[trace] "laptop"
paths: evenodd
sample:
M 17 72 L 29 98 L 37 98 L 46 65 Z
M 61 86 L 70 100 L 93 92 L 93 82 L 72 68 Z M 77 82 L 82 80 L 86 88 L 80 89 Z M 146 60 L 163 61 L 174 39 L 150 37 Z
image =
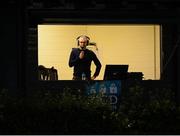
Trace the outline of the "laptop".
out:
M 105 80 L 123 80 L 127 78 L 128 69 L 129 65 L 118 65 L 108 64 L 105 66 L 104 79 Z

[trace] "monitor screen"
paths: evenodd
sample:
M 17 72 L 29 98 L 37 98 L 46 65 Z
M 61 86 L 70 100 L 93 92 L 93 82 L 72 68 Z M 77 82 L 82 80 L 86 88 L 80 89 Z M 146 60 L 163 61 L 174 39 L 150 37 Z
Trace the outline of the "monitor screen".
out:
M 118 80 L 116 79 L 121 80 L 126 79 L 129 65 L 106 65 L 104 75 L 104 80 Z

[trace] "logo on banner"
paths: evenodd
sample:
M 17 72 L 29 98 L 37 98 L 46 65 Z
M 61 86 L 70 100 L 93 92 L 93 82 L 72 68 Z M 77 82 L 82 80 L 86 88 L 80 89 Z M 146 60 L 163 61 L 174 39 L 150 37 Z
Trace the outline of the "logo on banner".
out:
M 95 84 L 89 85 L 87 86 L 86 93 L 87 95 L 98 94 L 102 94 L 108 97 L 110 101 L 110 103 L 114 108 L 115 109 L 116 109 L 118 101 L 121 91 L 121 81 L 119 80 L 110 80 L 106 81 L 100 81 L 93 83 Z

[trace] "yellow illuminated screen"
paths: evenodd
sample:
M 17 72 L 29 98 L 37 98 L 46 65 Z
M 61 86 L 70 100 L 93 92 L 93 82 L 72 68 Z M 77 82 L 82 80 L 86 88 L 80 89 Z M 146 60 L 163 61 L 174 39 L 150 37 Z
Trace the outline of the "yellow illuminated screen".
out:
M 53 65 L 58 71 L 58 80 L 71 80 L 73 73 L 73 68 L 68 67 L 69 56 L 72 49 L 77 47 L 77 43 L 76 38 L 80 35 L 86 35 L 90 37 L 90 42 L 96 43 L 96 46 L 88 46 L 89 49 L 94 51 L 100 60 L 102 65 L 102 68 L 99 77 L 95 80 L 103 80 L 104 72 L 106 64 L 128 64 L 129 66 L 128 72 L 142 72 L 145 80 L 150 79 L 154 80 L 160 78 L 160 26 L 158 25 L 110 25 L 53 25 L 47 24 L 45 25 L 38 25 L 38 65 L 43 65 L 48 68 L 51 68 Z M 92 63 L 91 71 L 93 75 L 96 66 Z

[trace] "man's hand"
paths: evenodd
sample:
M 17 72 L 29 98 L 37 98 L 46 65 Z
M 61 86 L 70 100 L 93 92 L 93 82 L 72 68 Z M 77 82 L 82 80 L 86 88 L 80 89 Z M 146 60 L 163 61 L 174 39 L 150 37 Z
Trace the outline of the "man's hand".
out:
M 91 80 L 93 80 L 97 77 L 93 76 L 92 75 Z
M 84 51 L 81 51 L 79 55 L 79 58 L 82 59 L 84 58 Z

